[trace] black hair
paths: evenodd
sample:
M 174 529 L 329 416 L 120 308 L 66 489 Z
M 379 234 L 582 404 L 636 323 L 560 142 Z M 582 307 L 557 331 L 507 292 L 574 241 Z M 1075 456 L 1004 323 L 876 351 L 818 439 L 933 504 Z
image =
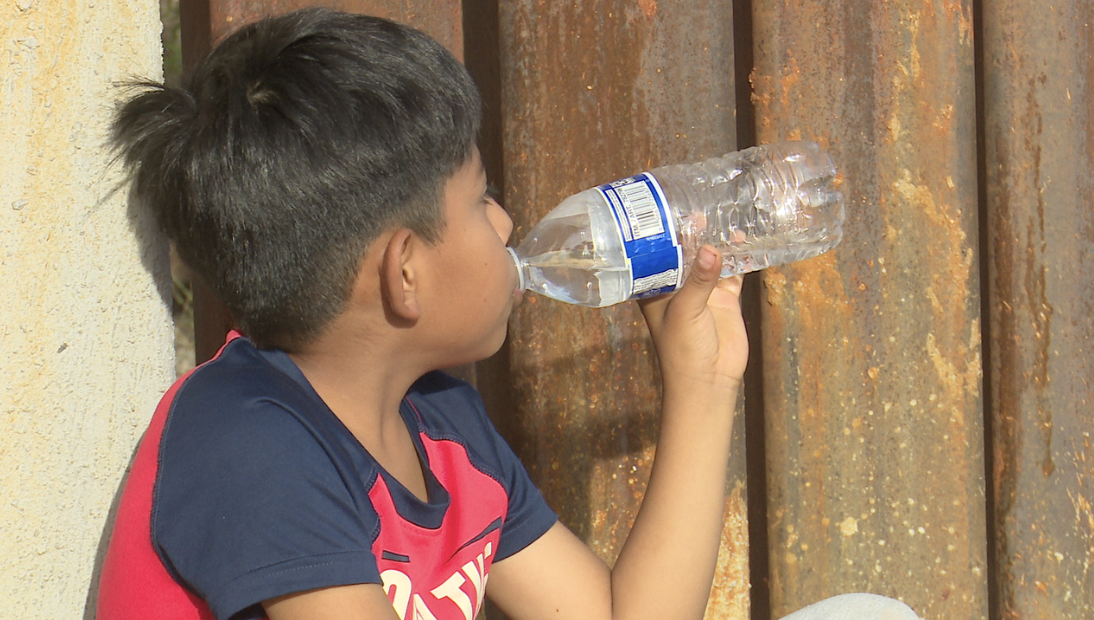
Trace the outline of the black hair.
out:
M 387 227 L 406 227 L 434 243 L 443 229 L 443 183 L 471 156 L 481 121 L 481 96 L 463 66 L 439 44 L 414 29 L 379 18 L 320 9 L 307 9 L 245 25 L 214 48 L 177 88 L 145 82 L 120 106 L 113 124 L 112 141 L 133 177 L 135 200 L 150 209 L 181 258 L 226 305 L 241 328 L 258 346 L 292 350 L 317 335 L 343 308 L 368 245 Z

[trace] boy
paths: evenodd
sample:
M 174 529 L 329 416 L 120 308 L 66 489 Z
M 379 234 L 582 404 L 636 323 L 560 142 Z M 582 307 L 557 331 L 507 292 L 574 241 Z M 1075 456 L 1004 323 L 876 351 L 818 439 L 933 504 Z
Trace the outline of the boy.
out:
M 559 523 L 488 420 L 473 389 L 435 370 L 485 358 L 500 348 L 511 309 L 519 300 L 516 272 L 505 248 L 513 223 L 489 194 L 475 142 L 481 112 L 477 91 L 461 65 L 425 35 L 382 19 L 311 9 L 249 25 L 224 41 L 197 67 L 182 90 L 147 84 L 117 114 L 114 139 L 134 177 L 136 199 L 152 211 L 184 260 L 228 306 L 245 337 L 231 336 L 219 354 L 170 388 L 149 427 L 126 485 L 101 577 L 98 619 L 472 619 L 488 594 L 513 619 L 701 618 L 715 567 L 734 405 L 748 349 L 738 303 L 739 278 L 717 282 L 721 260 L 715 249 L 702 248 L 687 282 L 675 295 L 642 303 L 663 376 L 663 416 L 655 463 L 644 502 L 616 565 L 610 569 Z

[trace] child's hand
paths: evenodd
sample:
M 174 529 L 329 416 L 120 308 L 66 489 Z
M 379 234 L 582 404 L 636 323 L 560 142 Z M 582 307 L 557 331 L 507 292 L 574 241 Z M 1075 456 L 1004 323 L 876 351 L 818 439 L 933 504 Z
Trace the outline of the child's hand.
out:
M 708 385 L 717 389 L 736 389 L 741 383 L 748 356 L 748 344 L 739 301 L 743 278 L 739 276 L 719 280 L 722 261 L 721 253 L 709 244 L 699 250 L 687 280 L 675 294 L 642 301 L 640 305 L 654 341 L 666 390 L 680 384 L 684 390 Z

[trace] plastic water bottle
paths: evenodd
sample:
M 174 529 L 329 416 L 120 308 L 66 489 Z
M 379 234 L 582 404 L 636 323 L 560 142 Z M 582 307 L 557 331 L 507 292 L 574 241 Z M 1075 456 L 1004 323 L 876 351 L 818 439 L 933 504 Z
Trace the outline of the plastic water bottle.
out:
M 668 293 L 680 286 L 698 249 L 707 242 L 723 250 L 722 278 L 820 255 L 841 241 L 844 203 L 834 162 L 816 143 L 798 141 L 757 146 L 695 164 L 666 166 L 577 193 L 564 200 L 531 230 L 516 249 L 509 248 L 519 270 L 521 287 L 567 303 L 603 308 L 627 300 Z

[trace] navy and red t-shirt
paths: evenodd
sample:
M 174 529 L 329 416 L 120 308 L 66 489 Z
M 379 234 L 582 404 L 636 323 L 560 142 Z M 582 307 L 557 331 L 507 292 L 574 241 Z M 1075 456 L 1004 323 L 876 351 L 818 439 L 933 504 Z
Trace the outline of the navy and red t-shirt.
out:
M 400 618 L 472 619 L 481 607 L 489 566 L 525 547 L 551 527 L 556 519 L 510 449 L 494 430 L 473 387 L 441 373 L 431 373 L 418 380 L 400 407 L 424 466 L 429 500 L 423 502 L 385 472 L 315 393 L 294 363 L 283 352 L 258 350 L 244 337 L 228 341 L 217 357 L 179 380 L 162 399 L 135 459 L 119 508 L 100 581 L 98 620 L 158 619 L 175 620 L 263 618 L 261 601 L 284 594 L 332 586 L 362 583 L 381 583 Z

